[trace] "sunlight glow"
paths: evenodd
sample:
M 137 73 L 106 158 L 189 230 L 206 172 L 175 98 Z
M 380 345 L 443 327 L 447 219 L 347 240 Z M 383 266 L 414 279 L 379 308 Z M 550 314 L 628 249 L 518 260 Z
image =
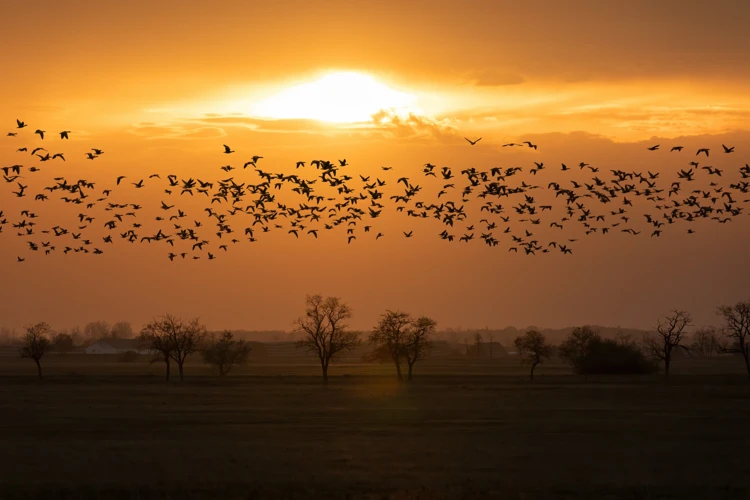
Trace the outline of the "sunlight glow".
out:
M 349 72 L 335 72 L 327 75 L 313 82 L 301 84 L 287 89 L 252 106 L 251 114 L 259 117 L 279 119 L 310 119 L 338 123 L 352 123 L 369 121 L 372 115 L 383 109 L 392 109 L 398 111 L 413 110 L 412 106 L 417 98 L 413 95 L 394 90 L 364 74 Z

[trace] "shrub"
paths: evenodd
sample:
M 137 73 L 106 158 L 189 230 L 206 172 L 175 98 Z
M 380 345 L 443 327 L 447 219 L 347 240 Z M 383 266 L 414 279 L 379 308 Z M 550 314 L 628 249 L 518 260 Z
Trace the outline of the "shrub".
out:
M 138 361 L 139 355 L 136 351 L 127 351 L 122 353 L 118 354 L 117 359 L 118 362 L 126 362 L 126 363 Z
M 586 375 L 603 374 L 646 374 L 655 373 L 658 369 L 658 365 L 646 357 L 635 345 L 622 343 L 609 339 L 596 339 L 589 344 L 586 354 L 580 359 L 575 368 L 577 373 Z

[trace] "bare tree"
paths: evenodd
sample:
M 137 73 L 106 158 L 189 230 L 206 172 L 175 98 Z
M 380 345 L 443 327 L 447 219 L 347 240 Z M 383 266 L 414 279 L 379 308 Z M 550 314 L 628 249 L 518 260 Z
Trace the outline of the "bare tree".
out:
M 535 330 L 529 330 L 522 336 L 517 337 L 514 341 L 514 344 L 522 362 L 530 365 L 530 380 L 533 380 L 535 368 L 545 359 L 550 358 L 553 349 L 546 343 L 546 339 L 543 334 Z
M 84 335 L 87 339 L 92 340 L 98 340 L 109 337 L 111 331 L 109 323 L 105 321 L 95 321 L 89 323 L 85 325 L 84 330 Z
M 59 353 L 64 355 L 68 353 L 73 350 L 74 346 L 74 340 L 71 334 L 65 333 L 58 333 L 52 336 L 52 350 Z
M 216 338 L 212 338 L 207 341 L 202 351 L 203 358 L 206 363 L 217 368 L 220 376 L 225 377 L 234 365 L 243 364 L 247 361 L 251 348 L 250 344 L 244 340 L 235 340 L 232 332 L 227 330 Z
M 722 343 L 715 328 L 713 327 L 705 327 L 697 330 L 690 336 L 692 340 L 689 347 L 690 352 L 694 355 L 701 357 L 709 357 L 719 353 L 723 348 Z
M 164 317 L 156 319 L 144 326 L 141 332 L 141 339 L 148 343 L 149 347 L 158 353 L 158 358 L 166 362 L 166 380 L 170 380 L 170 359 L 175 361 L 178 366 L 180 380 L 184 380 L 184 364 L 187 357 L 197 351 L 206 332 L 205 326 L 201 325 L 198 317 L 186 323 L 168 313 Z
M 324 383 L 328 384 L 328 369 L 331 362 L 342 352 L 354 349 L 360 342 L 358 332 L 348 330 L 348 325 L 346 321 L 352 317 L 351 309 L 337 297 L 329 297 L 324 299 L 321 294 L 306 296 L 306 314 L 295 321 L 295 332 L 303 334 L 303 338 L 296 343 L 296 347 L 305 349 L 315 354 L 320 361 Z
M 409 339 L 409 330 L 413 322 L 413 320 L 409 314 L 404 312 L 387 310 L 381 317 L 378 323 L 369 336 L 368 342 L 376 347 L 368 358 L 384 360 L 388 359 L 394 362 L 396 369 L 398 380 L 403 380 L 401 365 L 403 360 L 405 347 Z
M 413 366 L 420 360 L 427 356 L 432 346 L 431 338 L 435 335 L 437 324 L 433 319 L 422 316 L 413 321 L 407 333 L 406 341 L 403 352 L 407 362 L 408 368 L 408 373 L 407 377 L 410 382 L 412 380 Z
M 725 352 L 737 353 L 742 355 L 744 360 L 749 378 L 750 376 L 750 301 L 739 302 L 733 306 L 719 306 L 717 313 L 723 317 L 725 323 L 722 329 L 722 333 L 730 340 L 731 345 L 726 348 Z
M 686 335 L 685 329 L 691 326 L 691 318 L 689 314 L 682 310 L 673 310 L 670 314 L 662 318 L 658 321 L 656 332 L 644 334 L 644 346 L 646 350 L 651 356 L 664 362 L 665 371 L 665 375 L 669 377 L 672 354 L 675 348 L 682 347 L 681 343 L 684 339 Z
M 573 366 L 575 373 L 582 373 L 582 363 L 590 351 L 592 344 L 597 341 L 601 340 L 599 333 L 590 326 L 586 325 L 581 327 L 575 327 L 571 333 L 561 344 L 559 348 L 559 354 L 561 359 Z
M 26 332 L 23 336 L 23 346 L 20 352 L 21 358 L 29 358 L 34 360 L 37 366 L 39 379 L 42 379 L 42 370 L 40 361 L 51 345 L 50 338 L 53 333 L 50 326 L 45 322 L 41 322 L 25 328 Z
M 130 323 L 126 321 L 119 321 L 112 326 L 109 333 L 112 338 L 128 339 L 133 338 L 133 332 L 132 327 Z

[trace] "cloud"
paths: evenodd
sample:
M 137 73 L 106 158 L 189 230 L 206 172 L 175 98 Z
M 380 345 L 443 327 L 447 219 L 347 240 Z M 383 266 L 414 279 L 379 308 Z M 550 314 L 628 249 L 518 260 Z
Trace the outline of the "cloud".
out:
M 508 73 L 500 71 L 488 69 L 470 73 L 464 80 L 476 86 L 485 87 L 493 87 L 517 85 L 524 83 L 526 80 L 522 75 L 514 73 Z
M 457 136 L 457 130 L 447 119 L 437 120 L 410 112 L 407 114 L 400 114 L 392 110 L 382 110 L 372 116 L 372 123 L 368 124 L 368 127 L 394 137 L 403 138 L 433 138 L 441 141 L 455 139 Z
M 194 125 L 189 123 L 165 124 L 160 124 L 149 122 L 142 122 L 134 125 L 128 132 L 136 136 L 148 139 L 214 139 L 226 136 L 226 132 L 221 128 L 213 126 L 206 126 Z
M 330 125 L 316 120 L 306 119 L 264 119 L 244 116 L 230 115 L 223 116 L 214 114 L 211 114 L 194 120 L 196 122 L 205 124 L 229 126 L 238 126 L 261 132 L 296 132 L 300 133 L 313 132 L 329 132 L 334 125 Z

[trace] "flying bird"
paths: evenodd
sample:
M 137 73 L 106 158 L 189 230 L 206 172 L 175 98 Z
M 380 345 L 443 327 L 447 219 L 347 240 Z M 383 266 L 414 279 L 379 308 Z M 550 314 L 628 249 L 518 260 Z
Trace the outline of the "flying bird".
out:
M 483 137 L 477 138 L 479 139 L 473 140 L 473 141 L 465 137 L 465 140 L 471 144 L 469 145 L 473 145 L 472 146 L 477 144 L 482 138 Z

